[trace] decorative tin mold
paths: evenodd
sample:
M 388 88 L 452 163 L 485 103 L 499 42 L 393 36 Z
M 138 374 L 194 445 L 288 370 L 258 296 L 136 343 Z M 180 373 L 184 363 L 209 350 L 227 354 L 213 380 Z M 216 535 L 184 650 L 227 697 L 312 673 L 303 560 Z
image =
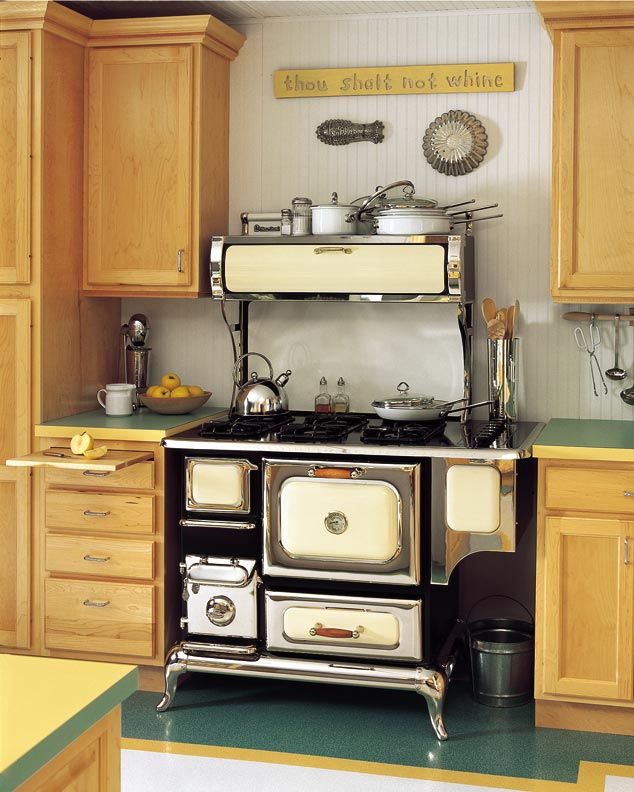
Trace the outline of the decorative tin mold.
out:
M 317 127 L 316 134 L 319 140 L 328 145 L 346 145 L 354 142 L 369 141 L 378 144 L 384 140 L 384 124 L 380 121 L 364 124 L 341 119 L 330 119 L 325 121 Z
M 451 110 L 436 118 L 428 127 L 423 138 L 423 152 L 430 165 L 439 172 L 452 176 L 464 175 L 473 171 L 482 163 L 488 147 L 488 138 L 484 126 L 474 115 L 460 110 Z

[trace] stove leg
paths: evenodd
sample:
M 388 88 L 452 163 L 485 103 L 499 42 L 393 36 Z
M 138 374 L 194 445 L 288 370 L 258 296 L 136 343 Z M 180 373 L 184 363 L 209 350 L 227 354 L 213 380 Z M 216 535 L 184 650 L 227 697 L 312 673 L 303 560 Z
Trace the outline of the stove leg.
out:
M 166 660 L 164 671 L 165 683 L 165 687 L 164 696 L 156 708 L 157 712 L 164 712 L 171 704 L 175 694 L 179 676 L 186 671 L 187 654 L 180 645 L 176 645 L 170 652 Z
M 423 696 L 426 700 L 427 705 L 432 725 L 438 740 L 444 741 L 448 739 L 448 735 L 444 725 L 443 714 L 443 709 L 447 685 L 447 681 L 443 672 L 438 670 L 419 667 L 417 670 L 417 677 L 415 685 L 416 692 Z

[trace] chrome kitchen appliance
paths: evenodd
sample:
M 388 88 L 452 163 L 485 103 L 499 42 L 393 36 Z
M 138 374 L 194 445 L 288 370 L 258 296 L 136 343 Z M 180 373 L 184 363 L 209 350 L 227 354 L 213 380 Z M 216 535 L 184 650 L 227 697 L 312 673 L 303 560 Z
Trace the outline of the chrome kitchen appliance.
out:
M 436 651 L 453 625 L 457 607 L 456 565 L 466 556 L 481 551 L 513 552 L 518 525 L 527 523 L 522 494 L 531 491 L 533 472 L 529 451 L 540 425 L 442 416 L 436 421 L 385 421 L 371 413 L 330 414 L 288 411 L 270 415 L 228 415 L 164 440 L 166 463 L 179 483 L 180 499 L 169 504 L 166 524 L 179 524 L 181 533 L 182 636 L 166 658 L 165 694 L 157 709 L 166 710 L 174 697 L 178 676 L 186 671 L 257 676 L 411 690 L 424 696 L 436 737 L 446 739 L 443 711 L 448 667 L 436 661 Z M 211 269 L 214 299 L 239 300 L 238 344 L 241 354 L 247 351 L 249 301 L 287 299 L 442 303 L 455 315 L 462 342 L 465 400 L 471 396 L 471 316 L 473 297 L 473 239 L 466 235 L 424 237 L 358 237 L 279 239 L 220 237 L 213 239 Z M 235 626 L 242 617 L 248 626 L 240 633 Z M 258 604 L 253 625 L 253 591 Z
M 140 400 L 139 394 L 147 389 L 149 378 L 149 364 L 151 348 L 146 345 L 150 329 L 149 319 L 143 314 L 133 314 L 126 324 L 122 325 L 120 333 L 123 339 L 124 368 L 125 382 L 135 385 L 134 410 L 146 409 Z

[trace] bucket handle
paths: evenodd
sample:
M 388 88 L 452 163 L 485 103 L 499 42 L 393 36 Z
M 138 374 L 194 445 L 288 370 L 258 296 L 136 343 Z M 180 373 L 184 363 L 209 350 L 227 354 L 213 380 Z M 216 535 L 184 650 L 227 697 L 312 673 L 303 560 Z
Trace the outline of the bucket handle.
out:
M 468 612 L 466 619 L 467 627 L 469 626 L 470 617 L 475 608 L 483 602 L 489 599 L 494 599 L 496 598 L 509 600 L 520 606 L 525 613 L 527 613 L 533 625 L 535 624 L 534 616 L 526 606 L 518 600 L 508 595 L 497 595 L 488 595 L 481 598 L 473 604 Z

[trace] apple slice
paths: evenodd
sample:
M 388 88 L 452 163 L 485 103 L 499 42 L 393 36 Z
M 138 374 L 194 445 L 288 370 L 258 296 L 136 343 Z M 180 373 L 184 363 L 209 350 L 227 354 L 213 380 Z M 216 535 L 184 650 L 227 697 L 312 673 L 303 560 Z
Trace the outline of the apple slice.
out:
M 84 457 L 91 460 L 96 460 L 101 458 L 106 455 L 108 450 L 106 446 L 100 446 L 100 447 L 88 449 L 84 452 Z
M 94 440 L 90 434 L 86 432 L 74 435 L 71 439 L 70 444 L 71 452 L 76 455 L 80 455 L 85 454 L 85 452 L 93 448 L 94 444 Z

